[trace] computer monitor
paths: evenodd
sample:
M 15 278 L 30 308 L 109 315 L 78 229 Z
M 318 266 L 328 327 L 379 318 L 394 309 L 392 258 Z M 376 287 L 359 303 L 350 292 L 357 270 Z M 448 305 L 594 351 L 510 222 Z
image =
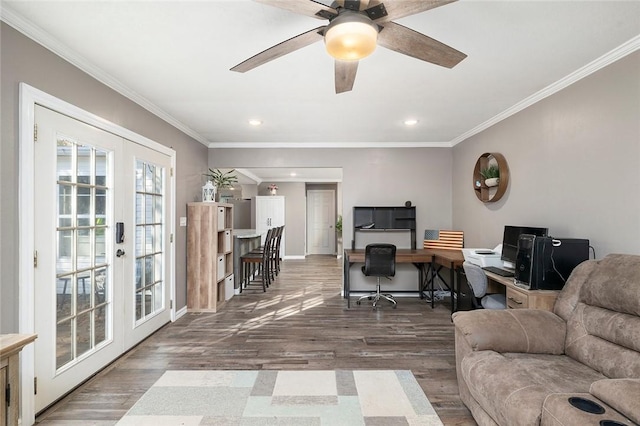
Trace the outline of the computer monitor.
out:
M 505 267 L 513 269 L 515 267 L 519 236 L 522 234 L 532 234 L 538 236 L 548 236 L 548 228 L 536 227 L 514 226 L 505 226 L 504 229 L 501 258 L 503 261 Z

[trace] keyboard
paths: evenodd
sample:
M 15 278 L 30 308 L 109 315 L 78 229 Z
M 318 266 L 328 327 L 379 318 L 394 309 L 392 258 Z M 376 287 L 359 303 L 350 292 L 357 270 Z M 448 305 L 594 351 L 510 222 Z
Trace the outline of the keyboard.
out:
M 505 277 L 510 277 L 514 276 L 514 272 L 509 270 L 504 269 L 492 266 L 482 268 L 486 271 Z

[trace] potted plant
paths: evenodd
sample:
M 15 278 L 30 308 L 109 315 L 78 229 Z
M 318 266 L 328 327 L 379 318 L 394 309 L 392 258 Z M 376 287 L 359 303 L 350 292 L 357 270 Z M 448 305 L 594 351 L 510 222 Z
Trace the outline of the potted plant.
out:
M 342 215 L 339 215 L 335 227 L 337 233 L 342 234 L 342 228 L 343 224 L 342 219 Z
M 488 187 L 493 187 L 499 185 L 499 167 L 493 163 L 486 168 L 480 171 L 481 176 L 485 179 L 485 185 Z
M 223 172 L 218 169 L 213 169 L 209 168 L 209 173 L 204 174 L 213 184 L 216 188 L 215 195 L 217 200 L 219 197 L 219 190 L 232 187 L 232 183 L 233 184 L 238 182 L 237 175 L 234 174 L 235 168 L 227 172 Z

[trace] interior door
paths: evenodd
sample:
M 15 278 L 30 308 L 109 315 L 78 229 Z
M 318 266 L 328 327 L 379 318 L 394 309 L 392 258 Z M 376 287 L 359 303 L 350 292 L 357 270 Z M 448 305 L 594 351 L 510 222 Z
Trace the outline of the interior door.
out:
M 34 149 L 35 219 L 34 229 L 35 331 L 38 335 L 35 345 L 35 370 L 38 386 L 35 402 L 36 413 L 42 410 L 105 366 L 170 319 L 170 255 L 170 158 L 166 155 L 37 105 L 34 117 L 38 128 L 38 140 Z
M 310 254 L 335 254 L 336 233 L 335 232 L 335 191 L 331 190 L 308 190 L 307 195 L 307 252 Z

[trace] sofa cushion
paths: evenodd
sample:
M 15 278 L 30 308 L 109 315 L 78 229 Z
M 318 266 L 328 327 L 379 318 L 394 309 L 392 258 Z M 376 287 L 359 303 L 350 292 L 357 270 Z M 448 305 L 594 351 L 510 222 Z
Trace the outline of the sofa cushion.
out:
M 640 378 L 640 318 L 634 315 L 619 313 L 606 309 L 585 304 L 581 302 L 577 306 L 567 325 L 567 331 L 565 347 L 565 353 L 576 360 L 602 373 L 609 378 Z
M 504 310 L 478 310 L 453 313 L 453 319 L 457 332 L 461 333 L 474 351 L 491 350 L 498 352 L 518 352 L 562 355 L 564 352 L 564 347 L 566 339 L 566 324 L 563 319 L 551 312 L 542 310 L 516 309 L 508 309 Z
M 568 283 L 570 287 L 562 291 L 554 310 L 560 316 L 567 319 L 565 354 L 611 378 L 640 378 L 640 256 L 632 255 L 612 254 L 599 261 L 591 261 L 581 264 L 572 274 Z M 576 292 L 576 284 L 582 280 L 580 289 Z
M 509 353 L 502 354 L 492 351 L 472 352 L 461 361 L 462 374 L 472 396 L 498 424 L 509 425 L 539 425 L 543 403 L 547 395 L 554 393 L 587 393 L 592 382 L 606 377 L 566 356 L 560 355 Z
M 586 304 L 636 316 L 640 316 L 640 268 L 640 256 L 631 255 L 612 254 L 598 262 L 598 266 L 583 283 L 579 299 Z
M 566 321 L 569 319 L 574 310 L 577 305 L 583 283 L 587 281 L 591 273 L 598 267 L 599 261 L 594 260 L 590 260 L 581 263 L 574 269 L 556 300 L 553 311 L 555 313 Z

